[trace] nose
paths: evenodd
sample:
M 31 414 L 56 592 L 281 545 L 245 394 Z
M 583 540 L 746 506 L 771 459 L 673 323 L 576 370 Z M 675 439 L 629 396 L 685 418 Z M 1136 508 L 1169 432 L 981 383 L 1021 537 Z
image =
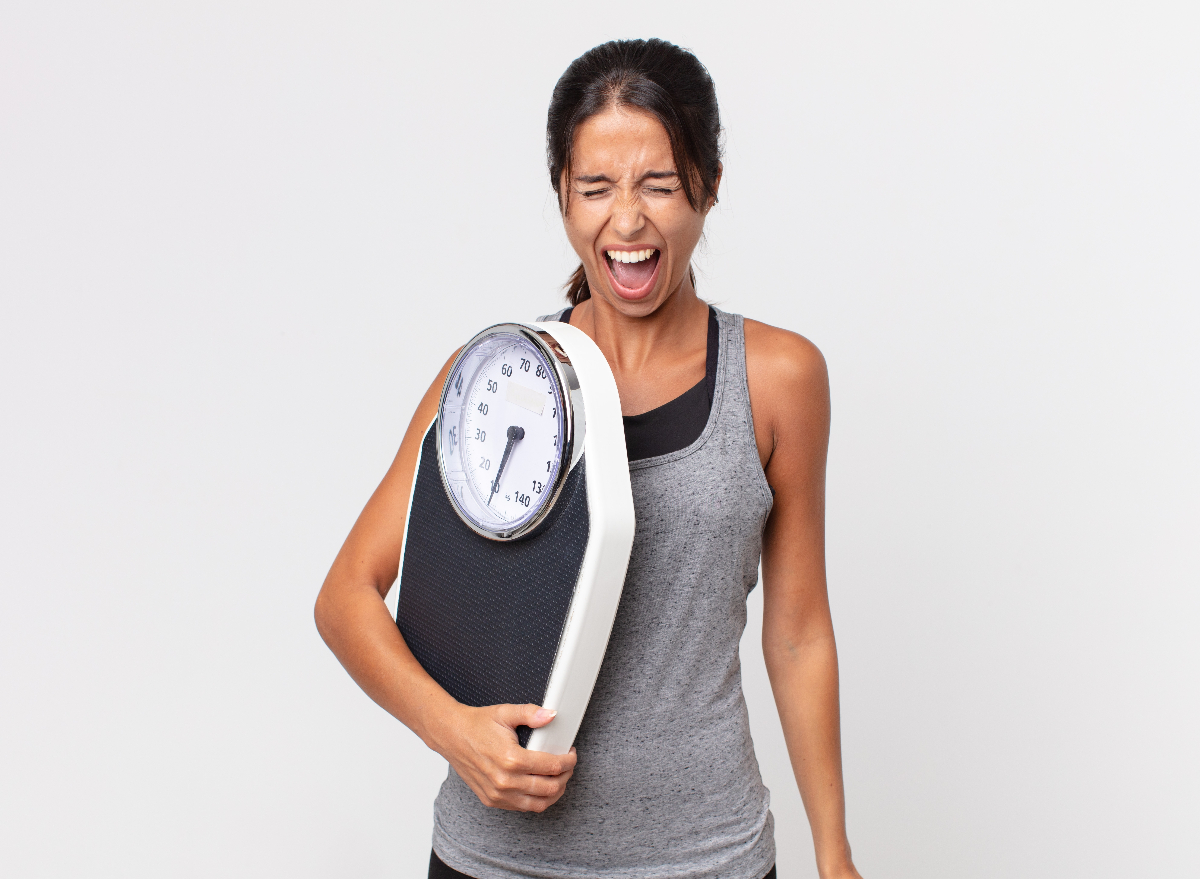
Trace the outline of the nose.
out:
M 632 239 L 638 236 L 645 226 L 645 221 L 640 193 L 635 192 L 631 193 L 627 192 L 620 194 L 615 201 L 611 221 L 613 230 L 623 238 Z

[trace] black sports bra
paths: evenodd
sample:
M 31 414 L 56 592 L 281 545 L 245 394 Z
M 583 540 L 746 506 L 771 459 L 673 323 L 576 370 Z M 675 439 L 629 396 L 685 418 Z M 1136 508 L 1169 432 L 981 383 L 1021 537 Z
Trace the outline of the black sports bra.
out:
M 628 460 L 632 461 L 666 454 L 686 448 L 699 438 L 707 423 L 715 393 L 719 343 L 717 314 L 710 305 L 707 336 L 706 377 L 679 396 L 660 406 L 644 413 L 623 417 Z M 573 307 L 565 310 L 559 318 L 561 322 L 569 323 Z

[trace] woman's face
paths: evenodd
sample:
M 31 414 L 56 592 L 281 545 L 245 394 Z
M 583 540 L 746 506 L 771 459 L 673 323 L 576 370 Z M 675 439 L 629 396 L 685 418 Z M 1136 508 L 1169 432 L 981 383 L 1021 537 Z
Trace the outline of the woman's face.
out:
M 690 258 L 703 230 L 705 212 L 693 211 L 682 188 L 666 131 L 653 115 L 636 109 L 614 107 L 588 119 L 576 129 L 571 180 L 562 180 L 562 191 L 568 196 L 564 222 L 568 238 L 583 263 L 593 296 L 600 296 L 624 315 L 641 316 L 652 313 L 687 280 Z

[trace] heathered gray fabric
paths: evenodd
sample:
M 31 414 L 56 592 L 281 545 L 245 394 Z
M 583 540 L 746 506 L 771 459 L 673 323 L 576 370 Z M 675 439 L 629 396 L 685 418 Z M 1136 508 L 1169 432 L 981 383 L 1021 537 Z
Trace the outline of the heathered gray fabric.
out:
M 746 597 L 757 581 L 762 532 L 773 501 L 756 450 L 746 378 L 742 317 L 719 312 L 720 344 L 716 391 L 707 427 L 697 441 L 681 451 L 630 463 L 637 524 L 631 560 L 608 651 L 577 741 L 578 765 L 562 799 L 541 815 L 485 808 L 452 768 L 435 802 L 434 849 L 446 864 L 477 879 L 628 877 L 635 879 L 761 879 L 774 863 L 773 820 L 752 745 L 741 683 L 738 649 L 746 618 Z

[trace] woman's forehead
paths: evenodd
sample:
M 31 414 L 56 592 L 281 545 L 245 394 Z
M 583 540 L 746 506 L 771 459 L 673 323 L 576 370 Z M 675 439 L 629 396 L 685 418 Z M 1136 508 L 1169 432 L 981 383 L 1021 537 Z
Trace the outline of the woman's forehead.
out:
M 612 107 L 584 121 L 576 130 L 572 160 L 573 176 L 592 176 L 613 170 L 628 171 L 652 169 L 658 171 L 675 171 L 674 161 L 669 138 L 663 125 L 650 113 L 634 108 Z

